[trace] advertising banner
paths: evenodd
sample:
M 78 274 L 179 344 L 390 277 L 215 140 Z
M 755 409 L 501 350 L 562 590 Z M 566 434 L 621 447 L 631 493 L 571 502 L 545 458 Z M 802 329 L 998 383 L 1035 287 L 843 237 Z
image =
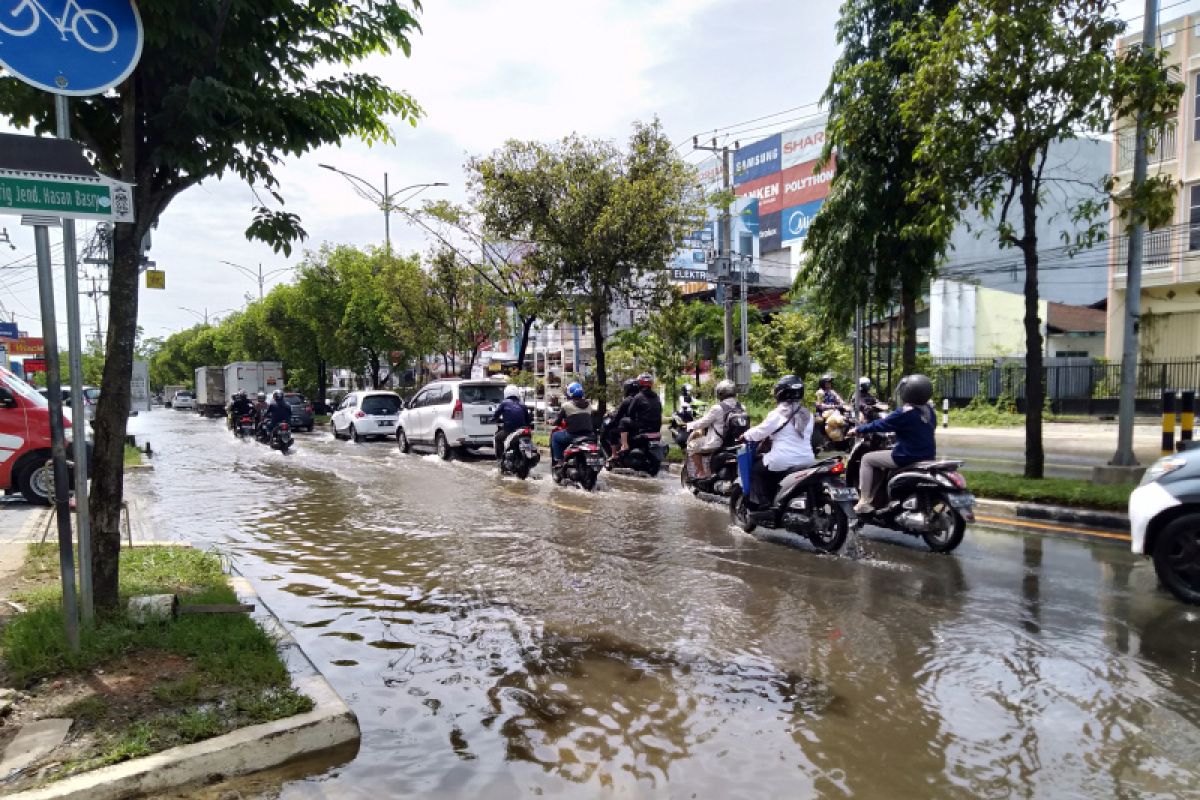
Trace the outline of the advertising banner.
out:
M 780 169 L 786 169 L 818 158 L 825 144 L 825 130 L 827 119 L 824 115 L 806 124 L 783 132 L 780 137 L 781 157 Z
M 6 339 L 1 342 L 7 350 L 9 354 L 14 356 L 18 355 L 39 356 L 44 355 L 43 339 L 30 337 L 22 337 L 15 339 Z
M 781 201 L 781 173 L 776 172 L 763 178 L 743 183 L 735 187 L 735 192 L 739 198 L 752 198 L 757 200 L 760 214 L 773 212 L 782 210 L 785 206 Z
M 737 150 L 733 158 L 733 185 L 738 186 L 744 183 L 762 178 L 780 171 L 781 167 L 780 157 L 781 147 L 778 133 Z
M 19 336 L 17 324 L 14 322 L 2 322 L 0 325 L 0 338 L 16 339 Z
M 828 194 L 836 169 L 833 159 L 824 169 L 816 171 L 817 161 L 809 161 L 784 170 L 781 174 L 782 193 L 779 208 L 791 208 L 818 200 L 823 200 Z
M 782 248 L 782 212 L 778 211 L 760 216 L 759 245 L 760 253 L 765 254 L 777 251 Z
M 719 158 L 714 156 L 704 160 L 696 167 L 700 186 L 704 192 L 708 193 L 722 189 L 722 171 Z
M 45 373 L 46 369 L 46 363 L 44 359 L 38 358 L 26 358 L 23 364 L 24 370 L 27 374 L 36 373 Z
M 823 203 L 823 199 L 787 209 L 782 213 L 782 240 L 784 244 L 795 242 L 804 239 L 813 220 Z

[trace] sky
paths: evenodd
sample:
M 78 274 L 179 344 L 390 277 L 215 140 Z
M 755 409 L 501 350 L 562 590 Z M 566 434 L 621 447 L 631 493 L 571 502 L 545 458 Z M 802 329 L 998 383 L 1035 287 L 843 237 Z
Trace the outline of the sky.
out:
M 288 258 L 244 237 L 257 201 L 251 189 L 237 178 L 207 181 L 174 201 L 152 235 L 151 257 L 166 274 L 166 290 L 140 289 L 140 322 L 147 337 L 162 336 L 243 307 L 258 291 L 257 282 L 223 261 L 274 274 L 268 285 L 289 280 L 305 249 L 317 249 L 323 242 L 381 246 L 384 236 L 383 213 L 356 194 L 343 178 L 318 166 L 326 162 L 381 186 L 386 172 L 391 189 L 441 180 L 450 186 L 423 190 L 417 202 L 426 199 L 466 200 L 463 164 L 468 157 L 488 154 L 509 139 L 554 140 L 573 133 L 624 141 L 634 122 L 658 116 L 670 137 L 694 163 L 703 159 L 689 147 L 694 133 L 724 143 L 752 141 L 813 114 L 837 54 L 834 32 L 839 2 L 832 0 L 530 0 L 518 4 L 487 0 L 426 0 L 410 58 L 400 53 L 367 61 L 359 67 L 410 93 L 425 111 L 415 128 L 398 119 L 392 126 L 395 143 L 370 147 L 354 140 L 286 160 L 276 171 L 288 211 L 298 214 L 309 236 Z M 41 328 L 31 229 L 20 226 L 18 217 L 0 217 L 15 249 L 10 249 L 0 234 L 0 319 L 14 313 L 21 328 L 36 336 Z M 392 215 L 392 247 L 404 251 L 425 251 L 429 243 L 421 232 Z M 66 334 L 62 264 L 55 249 L 55 291 L 60 337 Z M 1200 0 L 1161 0 L 1164 20 L 1200 8 Z M 1128 19 L 1141 15 L 1141 0 L 1122 2 L 1121 15 Z M 84 297 L 82 314 L 85 330 L 95 327 L 91 301 Z M 95 266 L 83 275 L 100 275 Z

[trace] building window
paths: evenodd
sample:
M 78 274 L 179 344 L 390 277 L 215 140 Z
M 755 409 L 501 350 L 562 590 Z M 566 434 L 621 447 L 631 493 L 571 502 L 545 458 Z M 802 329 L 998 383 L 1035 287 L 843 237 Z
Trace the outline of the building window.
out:
M 1174 45 L 1176 38 L 1176 31 L 1173 29 L 1168 31 L 1164 31 L 1160 33 L 1160 48 L 1167 49 Z
M 1200 141 L 1200 73 L 1197 73 L 1195 77 L 1194 116 L 1194 141 Z
M 1189 250 L 1195 250 L 1200 249 L 1200 184 L 1192 186 L 1190 190 L 1189 231 Z

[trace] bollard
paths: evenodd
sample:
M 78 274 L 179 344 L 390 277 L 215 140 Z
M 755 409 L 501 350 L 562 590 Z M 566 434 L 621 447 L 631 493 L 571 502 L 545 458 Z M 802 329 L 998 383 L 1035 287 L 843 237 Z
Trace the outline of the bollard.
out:
M 942 403 L 943 419 L 943 429 L 948 428 L 950 402 L 948 398 L 944 398 Z
M 1164 389 L 1162 393 L 1162 432 L 1161 455 L 1169 455 L 1175 452 L 1174 440 L 1176 421 L 1175 417 L 1176 395 L 1175 391 Z
M 1182 401 L 1180 411 L 1181 424 L 1179 448 L 1182 450 L 1186 448 L 1185 442 L 1192 442 L 1193 436 L 1195 409 L 1195 390 L 1186 390 L 1182 392 Z

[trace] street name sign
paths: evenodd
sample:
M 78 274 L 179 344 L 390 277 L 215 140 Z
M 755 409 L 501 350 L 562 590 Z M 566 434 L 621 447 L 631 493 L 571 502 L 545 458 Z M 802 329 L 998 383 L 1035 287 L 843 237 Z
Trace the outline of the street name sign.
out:
M 132 193 L 128 184 L 106 178 L 0 169 L 0 213 L 17 214 L 47 214 L 60 217 L 125 222 L 134 222 Z
M 143 28 L 137 9 L 131 0 L 6 0 L 0 6 L 0 65 L 21 80 L 40 89 L 60 95 L 81 96 L 100 94 L 122 82 L 137 65 L 143 47 Z

